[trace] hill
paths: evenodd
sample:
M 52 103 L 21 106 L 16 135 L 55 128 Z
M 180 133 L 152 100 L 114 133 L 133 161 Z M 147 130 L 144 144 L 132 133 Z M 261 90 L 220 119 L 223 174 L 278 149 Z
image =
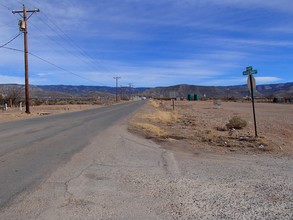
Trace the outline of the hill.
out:
M 119 93 L 128 97 L 130 93 L 137 96 L 137 94 L 148 97 L 164 98 L 179 97 L 186 98 L 188 94 L 197 94 L 201 97 L 205 96 L 208 98 L 241 98 L 249 95 L 249 93 L 246 85 L 230 86 L 201 86 L 181 84 L 183 85 L 178 85 L 166 87 L 148 88 L 131 88 L 127 87 L 119 88 Z M 38 86 L 30 85 L 30 98 L 41 99 L 76 98 L 97 96 L 106 97 L 113 96 L 116 92 L 116 87 L 98 86 L 84 86 L 62 85 L 50 85 Z M 293 82 L 289 83 L 260 85 L 257 86 L 256 97 L 293 97 Z M 9 90 L 14 92 L 21 91 L 21 96 L 23 97 L 24 86 L 15 84 L 0 84 L 0 94 L 4 94 Z
M 188 94 L 197 94 L 201 97 L 205 96 L 208 98 L 240 98 L 250 95 L 248 90 L 247 85 L 231 86 L 201 86 L 191 85 L 181 84 L 183 85 L 178 85 L 166 87 L 159 87 L 150 89 L 143 92 L 142 94 L 147 97 L 165 98 L 180 97 L 186 98 Z M 285 83 L 283 84 L 277 84 L 261 85 L 257 86 L 257 90 L 254 94 L 258 97 L 293 97 L 293 83 Z

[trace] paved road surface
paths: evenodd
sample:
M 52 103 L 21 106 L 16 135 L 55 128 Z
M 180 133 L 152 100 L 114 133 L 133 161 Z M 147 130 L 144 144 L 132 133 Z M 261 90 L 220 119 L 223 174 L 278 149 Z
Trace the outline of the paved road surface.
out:
M 0 123 L 0 208 L 9 202 L 16 196 L 26 190 L 30 189 L 39 183 L 61 164 L 66 162 L 77 152 L 89 144 L 94 137 L 100 132 L 126 116 L 143 104 L 143 102 L 138 102 L 134 103 L 116 105 L 97 109 L 38 118 L 26 120 Z

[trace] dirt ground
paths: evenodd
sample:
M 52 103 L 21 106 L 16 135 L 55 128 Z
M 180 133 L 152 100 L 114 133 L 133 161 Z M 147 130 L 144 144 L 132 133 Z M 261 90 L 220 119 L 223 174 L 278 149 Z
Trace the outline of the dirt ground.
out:
M 197 102 L 179 101 L 175 102 L 175 111 L 170 101 L 151 101 L 148 106 L 142 109 L 132 120 L 130 130 L 142 134 L 148 138 L 156 140 L 166 147 L 176 149 L 184 146 L 184 150 L 190 150 L 197 154 L 198 151 L 215 152 L 240 152 L 249 154 L 264 153 L 268 154 L 293 155 L 293 105 L 266 103 L 256 103 L 256 115 L 258 138 L 255 137 L 254 123 L 252 109 L 252 104 L 249 102 L 219 102 L 217 106 L 213 101 L 201 101 Z M 233 116 L 238 116 L 247 122 L 247 126 L 240 130 L 234 129 L 227 129 L 226 125 Z M 159 112 L 165 112 L 176 116 L 171 120 L 165 121 L 156 116 Z M 149 124 L 161 129 L 161 133 L 153 132 L 154 128 L 150 129 L 146 128 L 141 124 Z
M 98 105 L 42 105 L 40 106 L 30 106 L 30 114 L 26 114 L 25 111 L 25 107 L 24 109 L 23 107 L 21 112 L 18 108 L 10 108 L 9 107 L 7 111 L 1 111 L 0 114 L 0 122 L 3 121 L 9 121 L 14 120 L 31 118 L 49 115 L 54 114 L 67 113 L 65 112 L 78 111 L 84 110 L 101 107 Z
M 39 186 L 30 192 L 25 193 L 18 197 L 14 204 L 0 211 L 0 219 L 74 219 L 215 219 L 293 219 L 293 190 L 292 155 L 292 141 L 293 105 L 256 104 L 256 108 L 259 134 L 260 138 L 254 138 L 253 118 L 250 103 L 221 102 L 221 106 L 215 107 L 213 102 L 176 102 L 174 112 L 170 102 L 155 102 L 151 101 L 139 110 L 130 120 L 126 119 L 102 132 L 81 151 L 73 156 L 70 161 L 55 171 Z M 249 125 L 241 130 L 228 130 L 222 129 L 233 115 L 238 115 L 247 121 Z M 142 135 L 143 138 L 128 132 L 127 128 L 136 134 Z
M 278 154 L 293 155 L 293 105 L 284 104 L 262 103 L 256 103 L 256 114 L 258 137 L 255 138 L 254 124 L 252 110 L 252 106 L 250 102 L 219 102 L 217 106 L 213 101 L 202 101 L 196 102 L 180 101 L 176 101 L 173 109 L 172 101 L 152 101 L 139 111 L 132 119 L 130 130 L 155 140 L 166 147 L 178 149 L 178 146 L 184 146 L 184 150 L 190 150 L 195 153 L 198 151 L 217 152 L 230 152 L 259 153 L 271 153 Z M 44 116 L 49 115 L 89 109 L 100 107 L 99 105 L 43 105 L 39 106 L 30 106 L 31 114 L 26 114 L 24 107 L 21 112 L 16 108 L 10 108 L 6 111 L 0 112 L 0 121 L 6 121 Z M 238 116 L 248 122 L 247 126 L 241 130 L 229 129 L 225 128 L 225 126 L 233 116 Z M 141 124 L 150 124 L 159 128 L 165 133 L 164 135 L 155 133 L 149 130 L 143 129 L 134 125 L 138 122 Z M 168 113 L 174 116 L 171 120 L 164 121 L 155 115 L 158 112 Z M 155 118 L 146 117 L 151 114 Z

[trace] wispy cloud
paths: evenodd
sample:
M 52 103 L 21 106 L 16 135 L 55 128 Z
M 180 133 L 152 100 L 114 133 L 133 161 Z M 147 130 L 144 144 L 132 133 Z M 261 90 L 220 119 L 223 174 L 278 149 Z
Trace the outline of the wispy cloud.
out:
M 265 77 L 255 77 L 257 83 L 260 84 L 275 83 L 282 81 L 282 79 L 277 77 L 267 77 L 263 76 Z
M 203 1 L 185 0 L 143 0 L 139 1 L 133 0 L 84 1 L 72 0 L 56 1 L 34 1 L 24 0 L 28 8 L 40 8 L 41 12 L 31 17 L 29 23 L 29 51 L 60 67 L 53 66 L 33 56 L 29 56 L 31 82 L 46 84 L 99 84 L 113 85 L 113 75 L 122 75 L 121 83 L 125 84 L 132 82 L 140 86 L 155 86 L 181 83 L 218 85 L 241 84 L 246 80 L 240 75 L 247 65 L 252 65 L 261 69 L 259 83 L 267 83 L 283 81 L 293 81 L 292 75 L 288 74 L 293 67 L 291 61 L 293 44 L 291 26 L 293 4 L 291 0 L 270 1 L 262 0 L 207 0 Z M 23 54 L 18 52 L 0 49 L 0 71 L 6 76 L 12 76 L 11 80 L 18 82 L 18 78 L 23 72 Z M 17 20 L 21 18 L 5 8 L 0 7 L 0 43 L 10 39 L 18 33 Z M 22 5 L 17 1 L 7 1 L 2 3 L 14 9 L 21 9 Z M 20 37 L 9 46 L 15 48 L 23 49 L 23 41 Z M 279 76 L 274 73 L 275 66 L 283 67 Z M 73 75 L 80 75 L 93 80 L 87 81 Z M 262 72 L 267 73 L 263 77 Z
M 12 76 L 4 75 L 0 75 L 0 84 L 24 84 L 24 78 Z

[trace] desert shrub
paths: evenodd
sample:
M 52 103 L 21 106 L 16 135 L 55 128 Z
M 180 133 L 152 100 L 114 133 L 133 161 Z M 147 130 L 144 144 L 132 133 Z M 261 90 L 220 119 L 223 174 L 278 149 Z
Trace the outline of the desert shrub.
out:
M 245 120 L 238 116 L 233 116 L 235 117 L 232 117 L 226 125 L 227 128 L 230 129 L 234 128 L 235 129 L 241 129 L 247 126 L 247 122 Z

